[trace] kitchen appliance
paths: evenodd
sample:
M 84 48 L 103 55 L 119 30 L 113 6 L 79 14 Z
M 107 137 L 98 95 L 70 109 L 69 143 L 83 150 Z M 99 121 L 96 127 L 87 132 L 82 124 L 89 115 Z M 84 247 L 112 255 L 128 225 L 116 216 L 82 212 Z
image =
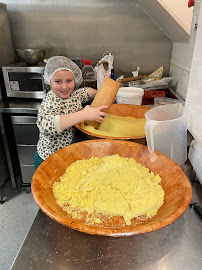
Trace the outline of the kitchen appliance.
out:
M 2 67 L 4 80 L 5 84 L 7 97 L 28 98 L 42 99 L 45 95 L 45 89 L 43 79 L 43 75 L 44 71 L 45 63 L 39 63 L 36 65 L 29 66 L 24 63 L 20 62 L 19 62 Z
M 42 99 L 45 97 L 46 93 L 50 88 L 50 86 L 45 84 L 43 79 L 43 75 L 46 63 L 42 62 L 41 62 L 35 65 L 28 65 L 22 62 L 21 62 L 10 64 L 2 67 L 4 80 L 5 84 L 7 97 L 23 98 L 27 98 Z M 74 58 L 76 59 L 70 59 L 75 63 L 80 67 L 80 59 Z

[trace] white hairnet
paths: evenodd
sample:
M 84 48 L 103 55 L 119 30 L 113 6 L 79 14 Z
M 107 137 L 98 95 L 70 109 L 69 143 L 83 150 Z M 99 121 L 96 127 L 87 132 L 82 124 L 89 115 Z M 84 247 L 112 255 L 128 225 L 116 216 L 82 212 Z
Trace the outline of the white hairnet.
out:
M 68 70 L 72 72 L 73 74 L 76 88 L 78 88 L 81 84 L 83 80 L 82 75 L 81 69 L 79 68 L 77 64 L 76 64 L 71 60 L 66 57 L 62 56 L 52 56 L 48 61 L 45 67 L 44 76 L 44 80 L 46 84 L 50 85 L 50 81 L 54 74 L 59 70 Z

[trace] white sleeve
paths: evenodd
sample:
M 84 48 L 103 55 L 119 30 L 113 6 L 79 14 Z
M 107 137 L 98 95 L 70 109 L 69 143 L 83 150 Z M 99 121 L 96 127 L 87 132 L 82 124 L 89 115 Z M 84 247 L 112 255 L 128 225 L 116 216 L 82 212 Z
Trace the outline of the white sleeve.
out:
M 62 132 L 61 126 L 60 115 L 57 115 L 53 117 L 53 121 L 55 128 L 58 132 Z

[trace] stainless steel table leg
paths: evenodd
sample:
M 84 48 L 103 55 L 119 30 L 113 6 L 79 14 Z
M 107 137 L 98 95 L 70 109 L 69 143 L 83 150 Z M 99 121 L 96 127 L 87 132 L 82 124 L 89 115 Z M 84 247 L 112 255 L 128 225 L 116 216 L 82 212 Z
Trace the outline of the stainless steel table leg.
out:
M 8 146 L 8 142 L 6 136 L 4 124 L 1 112 L 0 114 L 0 127 L 2 135 L 4 145 L 6 156 L 7 161 L 10 175 L 11 182 L 14 189 L 17 191 L 17 186 L 15 177 L 14 173 L 11 159 L 10 154 L 9 148 Z

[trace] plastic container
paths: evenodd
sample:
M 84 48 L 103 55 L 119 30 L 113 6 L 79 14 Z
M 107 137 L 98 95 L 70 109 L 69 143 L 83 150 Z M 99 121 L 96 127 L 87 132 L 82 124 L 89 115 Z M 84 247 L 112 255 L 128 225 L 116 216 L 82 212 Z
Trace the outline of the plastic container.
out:
M 140 88 L 134 87 L 120 87 L 116 97 L 116 102 L 119 104 L 124 104 L 141 105 L 142 103 L 142 98 L 144 94 L 144 90 Z
M 188 158 L 190 162 L 191 163 L 194 170 L 198 179 L 202 186 L 202 146 L 195 140 L 193 140 L 190 145 Z
M 90 87 L 96 89 L 97 89 L 97 82 L 95 73 L 91 63 L 91 60 L 87 59 L 86 60 L 82 60 L 80 61 L 84 62 L 84 67 L 82 69 L 82 73 L 83 81 L 81 85 L 81 87 Z
M 185 107 L 181 104 L 173 104 L 171 105 L 166 105 L 155 107 L 146 112 L 145 116 L 147 120 L 145 125 L 145 129 L 147 144 L 149 151 L 153 151 L 156 150 L 164 154 L 171 159 L 180 166 L 186 162 L 187 158 L 187 124 L 185 118 Z

